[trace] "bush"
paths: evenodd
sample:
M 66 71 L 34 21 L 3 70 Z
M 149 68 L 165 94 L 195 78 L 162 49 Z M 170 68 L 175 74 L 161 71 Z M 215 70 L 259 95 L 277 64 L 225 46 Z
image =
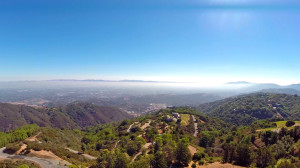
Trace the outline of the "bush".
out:
M 193 159 L 193 160 L 198 161 L 202 159 L 203 158 L 205 158 L 205 153 L 201 152 L 198 152 L 194 154 Z
M 280 162 L 277 164 L 277 168 L 295 168 L 297 167 L 288 160 L 281 160 L 277 162 Z
M 6 147 L 5 151 L 4 152 L 9 154 L 13 154 L 17 152 L 21 147 L 19 144 L 14 143 L 12 144 L 8 144 Z
M 198 163 L 200 164 L 198 165 L 204 165 L 204 161 L 202 160 L 201 159 Z
M 30 167 L 26 164 L 23 164 L 17 167 L 18 168 L 28 168 Z
M 286 124 L 287 127 L 290 127 L 296 124 L 295 123 L 294 121 L 287 121 Z

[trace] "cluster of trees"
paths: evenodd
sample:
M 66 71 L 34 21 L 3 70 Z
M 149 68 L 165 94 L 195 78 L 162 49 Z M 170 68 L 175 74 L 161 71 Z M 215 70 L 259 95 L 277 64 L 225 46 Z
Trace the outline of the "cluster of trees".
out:
M 98 152 L 98 159 L 96 165 L 93 167 L 100 168 L 104 167 L 109 168 L 141 168 L 145 167 L 162 168 L 166 168 L 172 165 L 175 165 L 179 167 L 187 166 L 192 158 L 188 146 L 190 140 L 185 135 L 179 122 L 168 123 L 168 127 L 172 128 L 171 132 L 167 133 L 159 134 L 157 127 L 167 127 L 164 118 L 165 113 L 154 115 L 153 116 L 141 117 L 132 121 L 126 120 L 117 125 L 110 125 L 100 126 L 96 129 L 88 130 L 81 140 L 84 152 L 89 152 L 94 151 Z M 152 120 L 151 125 L 143 131 L 133 122 L 137 122 L 142 124 L 146 122 L 146 118 Z M 152 144 L 146 148 L 143 147 L 147 142 Z M 127 130 L 132 123 L 130 131 Z
M 101 151 L 100 155 L 97 160 L 97 165 L 93 167 L 100 168 L 127 168 L 128 166 L 129 161 L 125 154 L 119 151 L 121 150 L 117 149 L 112 151 L 110 151 L 107 149 Z
M 175 165 L 178 167 L 182 167 L 187 166 L 190 161 L 192 157 L 188 148 L 189 142 L 187 138 L 180 139 L 178 143 L 172 140 L 172 136 L 170 135 L 163 135 L 155 139 L 154 146 L 148 154 L 144 151 L 134 162 L 130 162 L 129 156 L 120 149 L 115 149 L 111 151 L 106 149 L 102 150 L 99 156 L 97 161 L 97 165 L 92 167 L 99 168 L 146 168 L 150 167 L 155 168 L 167 168 L 171 165 Z
M 223 162 L 233 163 L 244 166 L 255 166 L 260 168 L 264 168 L 269 166 L 273 166 L 277 165 L 278 168 L 282 166 L 289 165 L 296 168 L 300 166 L 299 156 L 300 156 L 299 150 L 297 144 L 300 144 L 300 127 L 297 126 L 290 130 L 285 129 L 287 128 L 282 128 L 279 133 L 271 131 L 267 131 L 258 134 L 258 137 L 254 137 L 254 133 L 252 136 L 244 136 L 241 140 L 235 141 L 232 138 L 230 142 L 225 142 L 223 145 L 224 153 L 223 158 Z M 250 148 L 256 144 L 254 144 L 255 138 L 261 139 L 265 146 L 257 149 Z M 283 160 L 283 162 L 276 162 L 279 160 Z
M 202 131 L 201 133 L 201 137 L 199 142 L 199 146 L 206 148 L 207 147 L 212 147 L 214 142 L 215 142 L 215 138 L 218 136 L 219 132 L 220 131 Z
M 5 132 L 7 133 L 1 132 L 0 133 L 0 147 L 2 147 L 9 143 L 11 143 L 21 141 L 31 136 L 35 133 L 36 133 L 39 128 L 39 126 L 35 124 L 31 125 L 27 125 L 19 128 L 11 132 Z

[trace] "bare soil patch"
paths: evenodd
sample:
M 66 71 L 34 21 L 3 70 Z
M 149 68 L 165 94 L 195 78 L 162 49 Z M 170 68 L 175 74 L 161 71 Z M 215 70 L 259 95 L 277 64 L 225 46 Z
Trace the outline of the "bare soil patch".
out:
M 197 149 L 194 147 L 190 145 L 188 147 L 192 156 L 196 153 L 197 153 Z
M 43 150 L 39 151 L 30 150 L 30 153 L 27 155 L 31 156 L 35 156 L 40 158 L 53 159 L 59 160 L 63 161 L 63 159 L 61 159 L 61 158 L 57 156 L 53 153 L 50 151 Z
M 19 154 L 27 148 L 27 145 L 25 144 L 24 143 L 21 147 L 15 154 L 19 155 Z
M 142 126 L 140 128 L 143 130 L 149 126 L 150 126 L 151 121 L 150 121 L 146 123 Z

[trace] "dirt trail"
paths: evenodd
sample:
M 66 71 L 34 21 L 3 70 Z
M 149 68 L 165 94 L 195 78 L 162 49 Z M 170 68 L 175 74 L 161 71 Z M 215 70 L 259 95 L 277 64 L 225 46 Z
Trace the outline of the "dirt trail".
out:
M 22 144 L 21 148 L 14 154 L 18 155 L 24 150 L 28 147 L 27 146 L 26 144 Z
M 115 144 L 114 147 L 114 149 L 117 148 L 118 145 L 120 141 L 119 139 Z
M 136 154 L 133 158 L 131 162 L 135 162 L 134 161 L 137 157 L 138 156 L 142 154 L 142 151 L 140 151 L 140 152 Z M 147 151 L 146 154 L 149 150 L 148 151 L 149 146 L 153 143 L 147 143 L 142 147 L 148 150 Z
M 54 159 L 55 159 L 59 160 L 64 161 L 64 160 L 54 154 L 53 152 L 44 150 L 39 151 L 35 151 L 31 149 L 29 154 L 27 155 L 29 156 L 33 156 L 41 158 Z
M 84 156 L 86 158 L 91 160 L 95 160 L 98 158 L 87 154 L 83 154 L 78 151 L 68 148 L 64 148 L 70 151 L 72 153 L 73 153 Z
M 43 143 L 41 142 L 37 139 L 37 135 L 38 136 L 43 132 L 40 132 L 34 136 L 28 138 L 25 140 L 33 142 L 36 141 L 39 143 Z
M 127 132 L 130 132 L 130 130 L 134 124 L 138 124 L 138 122 L 133 122 L 135 123 L 131 124 L 127 130 Z
M 150 120 L 149 122 L 145 123 L 143 126 L 139 127 L 143 130 L 149 126 L 150 126 L 151 122 Z

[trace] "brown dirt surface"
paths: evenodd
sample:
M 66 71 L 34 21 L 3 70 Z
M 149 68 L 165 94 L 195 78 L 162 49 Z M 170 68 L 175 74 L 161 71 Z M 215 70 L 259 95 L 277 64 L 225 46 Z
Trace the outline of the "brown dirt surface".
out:
M 297 123 L 293 126 L 300 126 L 300 123 Z
M 27 145 L 25 144 L 24 143 L 21 147 L 15 154 L 19 155 L 21 152 L 27 148 Z
M 26 139 L 28 141 L 33 142 L 37 141 L 35 142 L 41 143 L 37 138 L 37 136 L 38 136 L 42 133 L 40 131 L 37 135 L 33 136 Z
M 188 147 L 192 156 L 196 153 L 197 153 L 197 149 L 194 147 L 190 145 Z
M 52 159 L 63 161 L 64 161 L 64 160 L 57 156 L 53 153 L 50 151 L 43 150 L 39 151 L 30 150 L 30 153 L 27 155 L 32 156 L 33 156 L 41 158 Z
M 258 139 L 259 138 L 255 139 L 254 144 L 257 148 L 260 148 L 265 146 L 264 142 L 262 142 L 262 140 L 260 138 Z
M 151 121 L 150 121 L 146 123 L 142 126 L 140 128 L 143 130 L 149 126 L 150 126 Z
M 207 123 L 205 121 L 201 120 L 200 121 L 202 124 Z

